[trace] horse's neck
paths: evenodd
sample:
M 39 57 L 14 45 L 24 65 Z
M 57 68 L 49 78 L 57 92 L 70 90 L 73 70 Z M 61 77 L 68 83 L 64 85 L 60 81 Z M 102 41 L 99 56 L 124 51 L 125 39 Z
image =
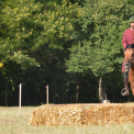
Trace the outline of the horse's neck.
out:
M 133 73 L 134 75 L 134 65 L 130 67 L 131 73 Z

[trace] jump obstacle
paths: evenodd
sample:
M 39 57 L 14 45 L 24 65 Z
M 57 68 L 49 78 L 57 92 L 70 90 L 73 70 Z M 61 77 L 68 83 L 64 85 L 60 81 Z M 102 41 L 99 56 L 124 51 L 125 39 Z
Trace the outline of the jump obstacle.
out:
M 50 104 L 42 105 L 35 110 L 33 112 L 31 120 L 31 124 L 35 126 L 42 125 L 48 126 L 61 125 L 89 125 L 94 124 L 98 125 L 103 124 L 117 124 L 130 123 L 134 123 L 134 103 L 122 103 L 124 104 L 118 103 L 108 103 L 104 104 L 59 104 L 53 105 Z

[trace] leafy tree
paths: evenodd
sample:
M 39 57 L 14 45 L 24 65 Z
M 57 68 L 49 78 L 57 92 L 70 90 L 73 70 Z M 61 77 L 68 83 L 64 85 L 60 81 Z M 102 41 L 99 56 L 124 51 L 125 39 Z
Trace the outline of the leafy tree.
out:
M 132 10 L 132 6 L 131 4 L 131 8 L 128 8 L 129 5 L 127 0 L 114 2 L 110 2 L 101 0 L 93 2 L 92 0 L 87 0 L 86 3 L 81 10 L 80 14 L 79 23 L 81 27 L 80 35 L 83 35 L 88 34 L 89 39 L 85 37 L 86 41 L 82 40 L 81 41 L 80 43 L 72 48 L 69 60 L 67 60 L 66 64 L 68 68 L 68 72 L 74 72 L 85 73 L 91 70 L 96 77 L 100 77 L 99 84 L 99 89 L 101 93 L 99 95 L 101 100 L 106 99 L 107 99 L 106 95 L 105 90 L 103 90 L 101 81 L 102 81 L 104 75 L 108 74 L 112 72 L 117 68 L 115 68 L 119 63 L 120 67 L 123 59 L 122 50 L 122 45 L 121 41 L 123 32 L 124 32 L 124 28 L 128 27 L 128 14 Z M 125 10 L 126 14 L 122 14 Z M 104 96 L 103 94 L 104 91 Z
M 1 20 L 0 31 L 1 36 L 0 37 L 0 55 L 1 61 L 4 65 L 1 71 L 3 76 L 6 80 L 6 81 L 10 81 L 10 77 L 12 80 L 12 76 L 10 75 L 9 75 L 8 71 L 13 71 L 5 65 L 8 65 L 12 63 L 16 63 L 14 65 L 17 63 L 22 69 L 25 69 L 31 66 L 39 66 L 39 63 L 33 58 L 29 55 L 29 54 L 31 50 L 36 44 L 36 41 L 34 44 L 32 39 L 35 37 L 36 39 L 37 31 L 35 33 L 35 29 L 37 29 L 41 26 L 35 21 L 39 19 L 39 17 L 37 14 L 40 12 L 42 5 L 38 3 L 35 5 L 34 1 L 30 1 L 24 0 L 17 2 L 19 1 L 15 0 L 13 1 L 4 1 L 2 2 L 0 16 Z
M 4 65 L 2 70 L 3 77 L 8 79 L 13 77 L 7 72 L 12 70 L 8 69 L 5 69 L 7 65 L 12 63 L 16 64 L 24 70 L 33 66 L 38 67 L 41 65 L 42 67 L 47 66 L 51 70 L 49 65 L 53 64 L 55 58 L 51 56 L 55 55 L 55 53 L 59 52 L 63 55 L 58 56 L 58 59 L 55 60 L 57 63 L 53 66 L 56 73 L 57 68 L 60 69 L 64 67 L 64 56 L 66 56 L 66 52 L 67 44 L 64 43 L 72 40 L 76 37 L 73 26 L 75 22 L 78 13 L 77 9 L 78 5 L 76 4 L 72 4 L 65 0 L 61 1 L 59 6 L 59 2 L 49 2 L 43 3 L 33 0 L 32 1 L 24 0 L 16 1 L 18 0 L 9 1 L 7 0 L 2 2 L 1 10 L 0 15 L 1 20 L 0 27 L 0 35 L 1 33 L 0 42 L 0 51 L 1 61 Z M 42 46 L 46 46 L 45 47 L 49 53 L 49 56 L 52 57 L 51 64 L 40 63 L 43 61 L 36 58 L 40 55 L 35 56 L 36 51 Z M 56 83 L 56 79 L 53 74 L 50 78 L 54 77 L 54 86 Z M 49 57 L 45 56 L 48 58 L 45 60 L 49 60 Z M 58 68 L 56 64 L 58 64 Z
M 2 84 L 0 86 L 0 92 L 1 103 L 17 105 L 18 85 L 22 81 L 24 90 L 22 98 L 23 98 L 23 104 L 40 104 L 40 102 L 45 102 L 45 87 L 48 83 L 50 87 L 50 103 L 59 103 L 82 102 L 98 102 L 97 97 L 97 93 L 98 87 L 104 91 L 104 96 L 100 94 L 101 99 L 112 98 L 113 101 L 123 101 L 118 97 L 121 91 L 119 91 L 122 85 L 122 76 L 120 72 L 123 55 L 122 43 L 121 42 L 123 32 L 129 27 L 128 19 L 133 13 L 133 5 L 131 0 L 125 0 L 113 2 L 114 1 L 92 0 L 87 0 L 83 1 L 79 0 L 50 0 L 34 0 L 30 1 L 26 0 L 11 0 L 13 1 L 5 0 L 1 0 L 2 4 L 0 6 L 0 79 Z M 14 96 L 13 101 L 7 101 Z

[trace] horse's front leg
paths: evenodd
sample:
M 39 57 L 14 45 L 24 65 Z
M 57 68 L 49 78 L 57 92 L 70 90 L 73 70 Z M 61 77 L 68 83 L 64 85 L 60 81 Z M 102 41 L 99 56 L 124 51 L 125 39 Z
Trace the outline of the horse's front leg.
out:
M 130 95 L 130 90 L 129 93 L 129 100 L 130 102 L 134 102 L 134 82 L 133 79 L 130 83 L 131 87 L 131 89 L 133 96 L 131 99 Z
M 131 88 L 133 96 L 134 96 L 134 79 L 131 78 L 130 81 Z
M 133 81 L 131 88 L 133 96 L 134 96 L 134 83 Z

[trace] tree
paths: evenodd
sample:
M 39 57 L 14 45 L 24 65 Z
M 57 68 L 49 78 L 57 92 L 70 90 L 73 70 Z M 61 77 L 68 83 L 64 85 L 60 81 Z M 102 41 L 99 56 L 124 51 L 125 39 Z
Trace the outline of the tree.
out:
M 8 79 L 12 77 L 8 71 L 12 71 L 6 66 L 13 63 L 15 68 L 16 64 L 23 70 L 33 67 L 40 67 L 41 64 L 42 67 L 47 66 L 51 71 L 50 66 L 43 63 L 42 65 L 42 60 L 37 60 L 38 55 L 33 54 L 40 49 L 37 48 L 43 48 L 42 46 L 46 46 L 44 48 L 46 48 L 53 60 L 51 60 L 52 64 L 54 60 L 55 60 L 54 69 L 57 69 L 56 64 L 61 63 L 58 66 L 59 69 L 64 67 L 64 58 L 61 54 L 56 60 L 52 56 L 59 51 L 62 55 L 66 56 L 66 48 L 68 47 L 66 42 L 72 40 L 76 37 L 73 26 L 75 22 L 78 13 L 77 9 L 78 5 L 69 3 L 69 2 L 64 0 L 60 2 L 52 2 L 48 1 L 45 3 L 34 0 L 30 1 L 26 0 L 22 0 L 18 1 L 16 0 L 10 1 L 6 0 L 1 4 L 0 21 L 0 47 L 0 51 L 1 61 L 4 65 L 1 71 L 4 77 Z M 49 58 L 45 59 L 49 61 Z M 56 81 L 56 78 L 53 80 Z M 62 63 L 62 67 L 60 66 Z M 50 76 L 53 77 L 55 76 Z
M 31 50 L 36 44 L 37 43 L 33 43 L 33 38 L 36 37 L 37 32 L 35 32 L 35 29 L 38 29 L 40 26 L 41 25 L 35 21 L 39 19 L 37 13 L 40 12 L 42 5 L 38 3 L 35 6 L 34 1 L 30 1 L 30 2 L 26 0 L 24 2 L 23 0 L 18 2 L 19 1 L 15 0 L 13 1 L 3 1 L 1 6 L 0 19 L 1 17 L 0 34 L 1 34 L 0 39 L 0 55 L 1 61 L 4 65 L 1 71 L 2 71 L 3 77 L 5 77 L 6 81 L 9 81 L 12 76 L 10 76 L 8 75 L 7 70 L 8 70 L 12 71 L 5 65 L 9 65 L 9 63 L 16 63 L 23 69 L 25 69 L 31 66 L 39 66 L 39 64 L 34 58 L 29 55 Z
M 102 82 L 103 76 L 112 72 L 116 69 L 115 67 L 119 64 L 121 65 L 123 59 L 122 50 L 122 45 L 121 40 L 124 29 L 128 26 L 128 21 L 126 24 L 126 19 L 128 19 L 128 14 L 131 10 L 132 9 L 132 5 L 131 4 L 131 8 L 128 8 L 129 5 L 127 0 L 114 2 L 110 2 L 101 0 L 93 2 L 92 0 L 87 0 L 85 4 L 81 10 L 82 11 L 80 14 L 79 23 L 81 26 L 80 36 L 82 37 L 80 43 L 75 45 L 72 49 L 69 58 L 69 60 L 67 60 L 66 64 L 68 68 L 67 72 L 72 72 L 85 73 L 91 70 L 96 77 L 100 77 L 99 84 L 99 95 L 101 100 L 106 99 L 107 99 L 105 90 L 103 90 L 102 86 Z M 85 36 L 86 38 L 83 36 L 88 34 L 88 38 Z M 128 11 L 124 14 L 121 13 L 125 11 Z M 83 40 L 85 39 L 86 41 Z

